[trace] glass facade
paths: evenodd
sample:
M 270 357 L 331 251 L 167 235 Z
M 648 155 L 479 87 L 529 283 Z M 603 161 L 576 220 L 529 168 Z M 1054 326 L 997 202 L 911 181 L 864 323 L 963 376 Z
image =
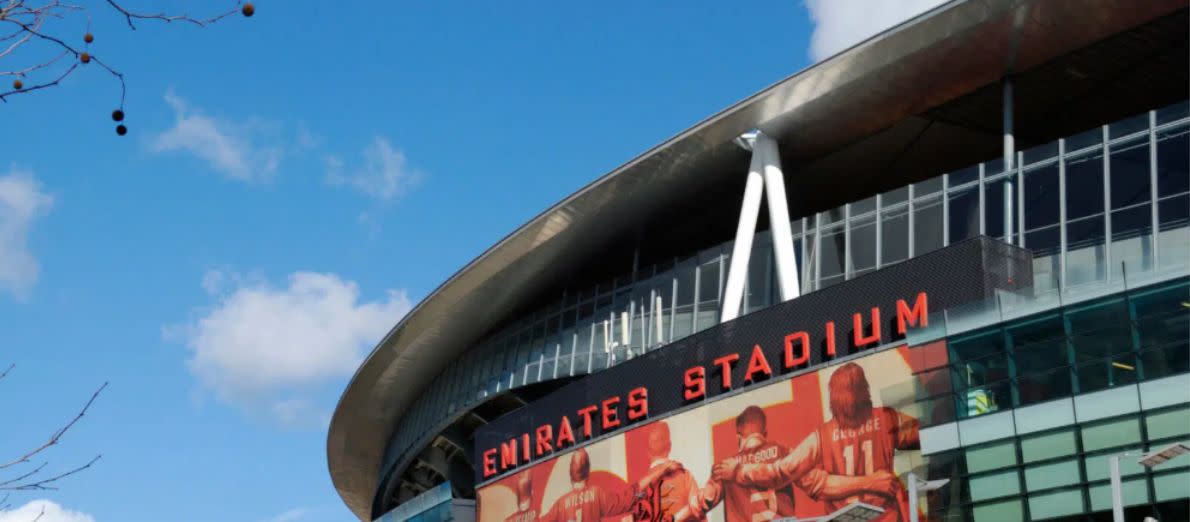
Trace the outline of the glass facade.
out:
M 1124 503 L 1149 515 L 1152 508 L 1167 515 L 1184 516 L 1190 495 L 1190 458 L 1182 457 L 1148 469 L 1136 462 L 1140 454 L 1180 442 L 1190 443 L 1190 277 L 1163 277 L 1160 282 L 1109 290 L 1102 297 L 1065 295 L 1066 303 L 1052 298 L 1058 291 L 1020 303 L 985 305 L 978 310 L 941 312 L 936 324 L 910 343 L 945 339 L 948 356 L 941 367 L 924 366 L 918 373 L 917 405 L 921 415 L 923 455 L 928 455 L 930 479 L 949 478 L 952 485 L 928 496 L 929 514 L 943 520 L 1083 520 L 1087 514 L 1110 511 L 1109 457 L 1130 453 L 1121 459 Z M 1019 315 L 1009 322 L 1003 317 Z
M 1006 170 L 1002 160 L 986 162 L 792 221 L 793 241 L 803 292 L 811 292 L 980 234 L 1009 240 L 1034 251 L 1034 287 L 1039 294 L 1122 283 L 1141 274 L 1183 270 L 1190 264 L 1190 143 L 1190 115 L 1184 102 L 1019 152 L 1016 167 Z M 452 364 L 402 418 L 382 467 L 386 474 L 408 452 L 418 452 L 422 443 L 458 415 L 495 394 L 537 382 L 592 373 L 718 324 L 721 299 L 732 243 L 728 242 L 685 258 L 664 262 L 589 288 L 567 290 L 558 301 L 506 327 L 470 351 L 479 357 Z M 1158 339 L 1145 340 L 1157 321 L 1130 297 L 1126 303 L 1059 312 L 1011 328 L 976 332 L 955 341 L 964 366 L 952 369 L 954 382 L 964 385 L 954 411 L 963 417 L 975 410 L 1025 405 L 1133 381 L 1186 370 L 1186 361 Z M 771 237 L 767 231 L 756 236 L 745 289 L 744 314 L 777 302 Z M 1126 312 L 1135 319 L 1129 327 L 1108 331 L 1099 317 Z M 1121 351 L 1113 336 L 1131 336 L 1129 349 Z M 1060 324 L 1061 338 L 1045 334 Z M 1137 369 L 1126 374 L 1119 364 Z

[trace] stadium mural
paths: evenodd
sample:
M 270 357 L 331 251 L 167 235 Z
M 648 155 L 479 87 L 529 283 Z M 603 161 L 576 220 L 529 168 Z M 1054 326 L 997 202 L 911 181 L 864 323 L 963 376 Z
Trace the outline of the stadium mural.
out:
M 914 370 L 936 365 L 948 356 L 942 341 L 910 349 L 903 345 L 744 390 L 661 419 L 642 422 L 627 430 L 527 466 L 483 486 L 478 491 L 477 517 L 480 522 L 529 522 L 664 521 L 761 522 L 784 518 L 825 516 L 858 501 L 884 510 L 878 520 L 907 521 L 910 509 L 919 509 L 897 476 L 927 467 L 919 451 L 919 419 L 932 414 L 913 402 L 916 395 L 948 384 L 936 373 L 919 374 Z

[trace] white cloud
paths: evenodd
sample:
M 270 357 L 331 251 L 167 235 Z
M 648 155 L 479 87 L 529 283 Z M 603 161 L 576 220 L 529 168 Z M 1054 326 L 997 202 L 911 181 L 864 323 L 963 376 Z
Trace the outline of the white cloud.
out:
M 229 178 L 241 181 L 264 181 L 272 178 L 278 168 L 284 148 L 270 141 L 270 135 L 276 135 L 278 125 L 252 120 L 239 123 L 212 118 L 191 107 L 187 102 L 174 94 L 167 92 L 164 99 L 175 111 L 175 125 L 152 138 L 150 145 L 154 152 L 186 152 L 198 157 Z
M 947 0 L 805 0 L 805 3 L 816 26 L 811 38 L 810 53 L 814 60 L 820 61 L 882 31 L 941 4 Z
M 51 501 L 43 499 L 33 500 L 18 508 L 10 510 L 0 510 L 0 522 L 30 522 L 34 520 L 41 522 L 96 522 L 90 514 L 69 510 Z
M 358 286 L 333 274 L 296 272 L 289 276 L 287 288 L 276 288 L 260 278 L 213 270 L 203 277 L 202 286 L 216 302 L 191 323 L 166 328 L 166 337 L 181 338 L 192 353 L 188 363 L 192 373 L 221 399 L 254 410 L 261 410 L 285 424 L 305 424 L 322 421 L 321 404 L 313 399 L 313 389 L 332 380 L 351 375 L 367 352 L 412 308 L 404 291 L 389 291 L 383 300 L 361 301 Z
M 0 292 L 7 292 L 18 299 L 26 298 L 39 277 L 40 267 L 29 250 L 27 240 L 29 232 L 36 218 L 45 215 L 53 204 L 53 197 L 43 191 L 40 184 L 29 171 L 21 170 L 13 167 L 8 174 L 0 175 Z
M 294 522 L 306 518 L 306 516 L 309 512 L 309 510 L 305 508 L 296 508 L 284 512 L 270 519 L 269 522 Z
M 402 194 L 406 189 L 420 178 L 420 173 L 410 168 L 403 152 L 394 148 L 386 138 L 377 136 L 363 151 L 363 165 L 348 172 L 344 161 L 334 155 L 326 157 L 327 182 L 333 185 L 345 185 L 350 186 L 374 198 L 382 200 L 390 200 Z

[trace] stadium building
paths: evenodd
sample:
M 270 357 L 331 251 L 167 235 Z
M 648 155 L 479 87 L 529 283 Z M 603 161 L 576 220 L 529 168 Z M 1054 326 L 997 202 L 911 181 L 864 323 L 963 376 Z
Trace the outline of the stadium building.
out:
M 768 87 L 642 154 L 538 215 L 453 275 L 399 322 L 367 358 L 344 392 L 330 425 L 327 452 L 333 485 L 361 521 L 445 520 L 581 522 L 585 519 L 756 522 L 785 518 L 828 520 L 1188 520 L 1190 510 L 1190 394 L 1190 18 L 1185 0 L 958 0 L 949 2 Z

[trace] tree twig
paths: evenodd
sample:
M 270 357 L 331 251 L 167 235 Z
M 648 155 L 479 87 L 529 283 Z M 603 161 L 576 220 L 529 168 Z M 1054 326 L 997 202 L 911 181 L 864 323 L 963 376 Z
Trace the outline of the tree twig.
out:
M 157 20 L 169 23 L 176 21 L 180 21 L 190 23 L 200 27 L 204 27 L 236 13 L 240 8 L 241 4 L 237 1 L 236 8 L 210 18 L 204 19 L 196 19 L 185 14 L 179 15 L 168 15 L 164 13 L 149 14 L 133 12 L 125 8 L 113 0 L 106 0 L 109 5 L 125 16 L 129 29 L 136 30 L 136 27 L 133 22 L 134 19 L 145 20 Z
M 0 464 L 0 469 L 4 469 L 19 464 L 29 462 L 31 458 L 37 455 L 48 448 L 58 444 L 63 435 L 77 423 L 83 417 L 99 395 L 108 385 L 106 381 L 97 389 L 76 416 L 65 425 L 52 434 L 49 440 L 40 446 L 28 452 L 16 459 L 7 463 Z

